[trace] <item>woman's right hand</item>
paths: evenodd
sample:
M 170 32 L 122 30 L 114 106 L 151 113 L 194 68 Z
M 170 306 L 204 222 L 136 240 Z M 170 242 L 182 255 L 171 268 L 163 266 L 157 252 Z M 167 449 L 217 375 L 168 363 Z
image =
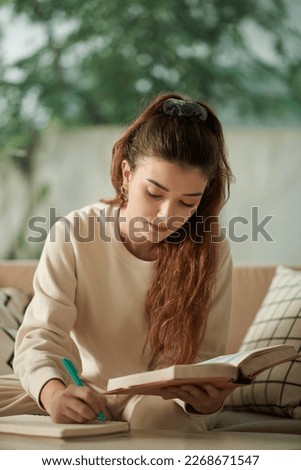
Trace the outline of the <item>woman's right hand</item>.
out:
M 107 407 L 107 402 L 106 397 L 100 395 L 88 386 L 83 386 L 69 385 L 67 388 L 64 383 L 57 379 L 52 379 L 43 386 L 40 395 L 40 402 L 51 417 L 54 422 L 61 423 L 83 423 L 95 420 L 97 417 L 98 413 L 102 412 L 105 415 L 106 419 L 111 419 L 111 415 Z

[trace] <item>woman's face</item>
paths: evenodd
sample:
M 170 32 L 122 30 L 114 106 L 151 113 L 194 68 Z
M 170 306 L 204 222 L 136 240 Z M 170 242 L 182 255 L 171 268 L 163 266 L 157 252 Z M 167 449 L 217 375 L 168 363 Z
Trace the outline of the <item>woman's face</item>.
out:
M 131 170 L 127 161 L 123 161 L 123 183 L 128 192 L 128 202 L 122 208 L 120 214 L 120 222 L 121 234 L 126 236 L 129 243 L 149 242 L 158 243 L 179 229 L 196 210 L 199 204 L 207 184 L 207 179 L 199 168 L 184 168 L 178 165 L 156 157 L 139 158 L 136 169 Z

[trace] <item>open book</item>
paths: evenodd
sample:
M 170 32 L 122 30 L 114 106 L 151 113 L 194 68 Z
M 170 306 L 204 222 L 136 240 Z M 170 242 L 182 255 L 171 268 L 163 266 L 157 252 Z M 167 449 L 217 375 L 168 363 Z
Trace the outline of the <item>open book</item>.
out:
M 13 415 L 15 416 L 0 417 L 0 433 L 19 434 L 31 436 L 54 437 L 61 438 L 82 437 L 86 437 L 94 435 L 102 435 L 129 431 L 129 423 L 125 421 L 108 421 L 102 422 L 96 421 L 84 424 L 68 424 L 54 423 L 49 416 L 37 415 Z
M 185 384 L 196 384 L 209 383 L 225 387 L 229 384 L 237 383 L 239 385 L 250 383 L 261 372 L 283 362 L 292 360 L 299 356 L 295 348 L 289 345 L 277 345 L 254 350 L 247 351 L 216 357 L 209 360 L 193 364 L 181 365 L 174 365 L 166 368 L 129 375 L 121 377 L 113 378 L 108 381 L 107 394 L 129 394 L 160 395 L 160 390 L 170 386 Z

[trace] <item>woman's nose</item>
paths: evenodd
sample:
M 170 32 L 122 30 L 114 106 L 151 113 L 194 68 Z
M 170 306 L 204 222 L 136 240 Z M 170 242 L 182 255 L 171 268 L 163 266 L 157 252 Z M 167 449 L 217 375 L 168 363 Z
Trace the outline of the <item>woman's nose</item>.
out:
M 165 202 L 160 205 L 157 211 L 157 218 L 159 219 L 166 224 L 167 224 L 168 220 L 172 217 L 172 204 L 168 202 Z

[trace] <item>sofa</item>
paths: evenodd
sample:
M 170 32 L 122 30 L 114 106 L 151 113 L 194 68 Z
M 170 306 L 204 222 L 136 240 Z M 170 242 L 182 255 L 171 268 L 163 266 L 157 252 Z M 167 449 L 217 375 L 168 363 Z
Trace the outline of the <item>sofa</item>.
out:
M 295 345 L 297 350 L 301 353 L 301 268 L 296 267 L 292 268 L 272 266 L 234 266 L 232 305 L 230 332 L 227 344 L 227 353 L 235 352 L 244 346 L 255 345 L 254 348 L 276 343 L 289 342 Z M 232 397 L 236 392 L 228 399 L 223 410 L 219 413 L 214 431 L 220 433 L 227 431 L 233 433 L 237 432 L 254 433 L 280 433 L 287 436 L 292 435 L 300 435 L 300 449 L 301 447 L 301 361 L 298 359 L 285 364 L 277 366 L 278 376 L 283 374 L 284 379 L 279 378 L 277 382 L 289 382 L 289 387 L 293 384 L 293 392 L 289 389 L 286 401 L 280 405 L 250 403 L 250 397 L 241 397 L 242 389 L 249 390 L 244 386 L 237 389 L 237 397 Z M 32 296 L 32 280 L 38 261 L 25 261 L 0 261 L 0 290 L 10 289 Z M 294 317 L 293 327 L 289 327 L 289 331 L 295 332 L 292 337 L 287 333 L 273 337 L 277 328 L 283 326 L 288 327 L 288 322 Z M 268 381 L 271 376 L 269 370 L 263 380 L 256 385 L 261 391 L 265 379 L 265 394 L 268 389 L 267 384 L 276 383 L 275 379 Z M 269 342 L 264 344 L 262 337 L 255 338 L 265 323 L 264 334 L 264 342 L 269 335 Z M 272 315 L 264 324 L 262 314 L 266 316 L 272 306 Z M 283 318 L 279 321 L 279 307 L 284 309 Z M 289 381 L 286 379 L 291 371 L 295 374 Z M 271 299 L 271 295 L 276 295 L 276 300 Z M 272 324 L 272 333 L 267 332 Z M 286 393 L 281 388 L 281 397 Z M 278 327 L 274 325 L 276 316 Z

